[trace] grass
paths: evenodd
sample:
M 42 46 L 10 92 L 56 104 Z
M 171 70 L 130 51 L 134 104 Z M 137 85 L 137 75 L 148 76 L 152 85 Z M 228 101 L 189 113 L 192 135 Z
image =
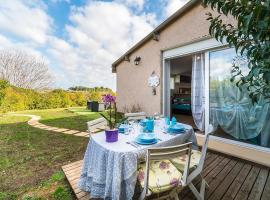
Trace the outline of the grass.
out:
M 41 118 L 40 122 L 46 125 L 62 128 L 73 129 L 81 131 L 86 131 L 87 127 L 86 122 L 100 117 L 99 113 L 93 112 L 92 112 L 82 107 L 74 107 L 76 108 L 62 109 L 54 109 L 40 110 L 36 110 L 22 111 L 17 113 L 22 113 L 38 115 L 42 117 Z
M 65 180 L 64 175 L 61 170 L 61 166 L 82 159 L 88 142 L 88 138 L 80 137 L 43 130 L 29 126 L 26 122 L 28 119 L 27 117 L 4 115 L 0 116 L 0 200 L 24 199 L 22 200 L 53 199 L 69 200 L 74 198 L 72 195 L 68 185 Z M 86 130 L 85 122 L 100 116 L 96 113 L 87 112 L 79 108 L 70 110 L 64 109 L 58 109 L 35 111 L 31 111 L 19 112 L 24 113 L 40 115 L 42 118 L 41 122 L 48 125 L 79 130 Z M 82 112 L 86 112 L 85 114 L 78 114 Z

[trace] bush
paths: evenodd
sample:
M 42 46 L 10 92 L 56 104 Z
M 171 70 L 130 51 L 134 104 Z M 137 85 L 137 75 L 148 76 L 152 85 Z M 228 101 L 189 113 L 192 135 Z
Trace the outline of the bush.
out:
M 110 93 L 116 95 L 110 90 L 101 88 L 100 90 L 96 88 L 92 90 L 82 91 L 68 91 L 60 89 L 56 89 L 51 91 L 38 91 L 30 89 L 25 89 L 16 87 L 11 85 L 6 81 L 0 80 L 0 112 L 16 111 L 23 110 L 41 109 L 60 108 L 64 108 L 74 106 L 86 106 L 87 100 L 96 101 L 101 101 L 102 95 L 106 93 Z

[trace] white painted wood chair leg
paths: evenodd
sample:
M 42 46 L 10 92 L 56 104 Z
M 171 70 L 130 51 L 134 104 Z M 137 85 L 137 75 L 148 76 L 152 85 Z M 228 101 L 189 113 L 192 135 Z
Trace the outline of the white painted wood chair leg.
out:
M 177 192 L 174 193 L 174 198 L 175 200 L 179 200 L 179 198 Z
M 205 180 L 206 179 L 202 179 L 200 190 L 200 193 L 193 184 L 194 183 L 189 183 L 188 185 L 191 190 L 195 196 L 197 200 L 204 200 L 205 190 L 206 183 L 208 185 Z
M 144 200 L 146 195 L 144 191 L 143 191 L 140 196 L 139 199 L 140 200 Z

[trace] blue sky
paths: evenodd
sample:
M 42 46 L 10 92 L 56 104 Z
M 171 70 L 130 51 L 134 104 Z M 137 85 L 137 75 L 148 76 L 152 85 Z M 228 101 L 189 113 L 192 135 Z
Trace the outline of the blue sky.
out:
M 0 49 L 18 49 L 41 58 L 47 62 L 51 73 L 54 77 L 54 82 L 53 87 L 69 88 L 70 86 L 81 85 L 90 87 L 99 86 L 111 87 L 114 91 L 116 88 L 115 75 L 111 73 L 111 63 L 114 61 L 155 27 L 178 9 L 185 4 L 187 0 L 117 0 L 113 1 L 103 0 L 19 0 L 13 0 L 0 4 Z

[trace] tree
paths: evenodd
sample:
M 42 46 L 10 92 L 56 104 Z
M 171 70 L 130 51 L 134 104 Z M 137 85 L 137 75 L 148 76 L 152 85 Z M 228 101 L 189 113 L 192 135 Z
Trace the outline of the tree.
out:
M 7 81 L 3 80 L 0 79 L 0 107 L 5 96 L 5 90 L 9 85 L 9 83 Z
M 39 89 L 43 89 L 49 87 L 52 82 L 52 77 L 49 72 L 47 64 L 42 60 L 34 56 L 25 53 L 20 51 L 14 51 L 0 50 L 0 78 L 9 82 L 9 83 L 18 87 L 24 88 Z
M 224 38 L 229 45 L 235 47 L 236 51 L 239 55 L 247 60 L 249 71 L 247 74 L 243 73 L 239 64 L 239 62 L 234 62 L 232 68 L 232 77 L 231 81 L 235 81 L 237 86 L 241 89 L 246 88 L 249 95 L 253 102 L 256 102 L 262 95 L 266 100 L 270 101 L 270 0 L 204 0 L 204 4 L 211 6 L 212 10 L 217 10 L 220 15 L 215 16 L 211 13 L 208 13 L 208 19 L 211 23 L 209 33 L 222 43 Z M 222 15 L 228 16 L 230 15 L 234 17 L 238 25 L 226 24 L 221 18 Z

